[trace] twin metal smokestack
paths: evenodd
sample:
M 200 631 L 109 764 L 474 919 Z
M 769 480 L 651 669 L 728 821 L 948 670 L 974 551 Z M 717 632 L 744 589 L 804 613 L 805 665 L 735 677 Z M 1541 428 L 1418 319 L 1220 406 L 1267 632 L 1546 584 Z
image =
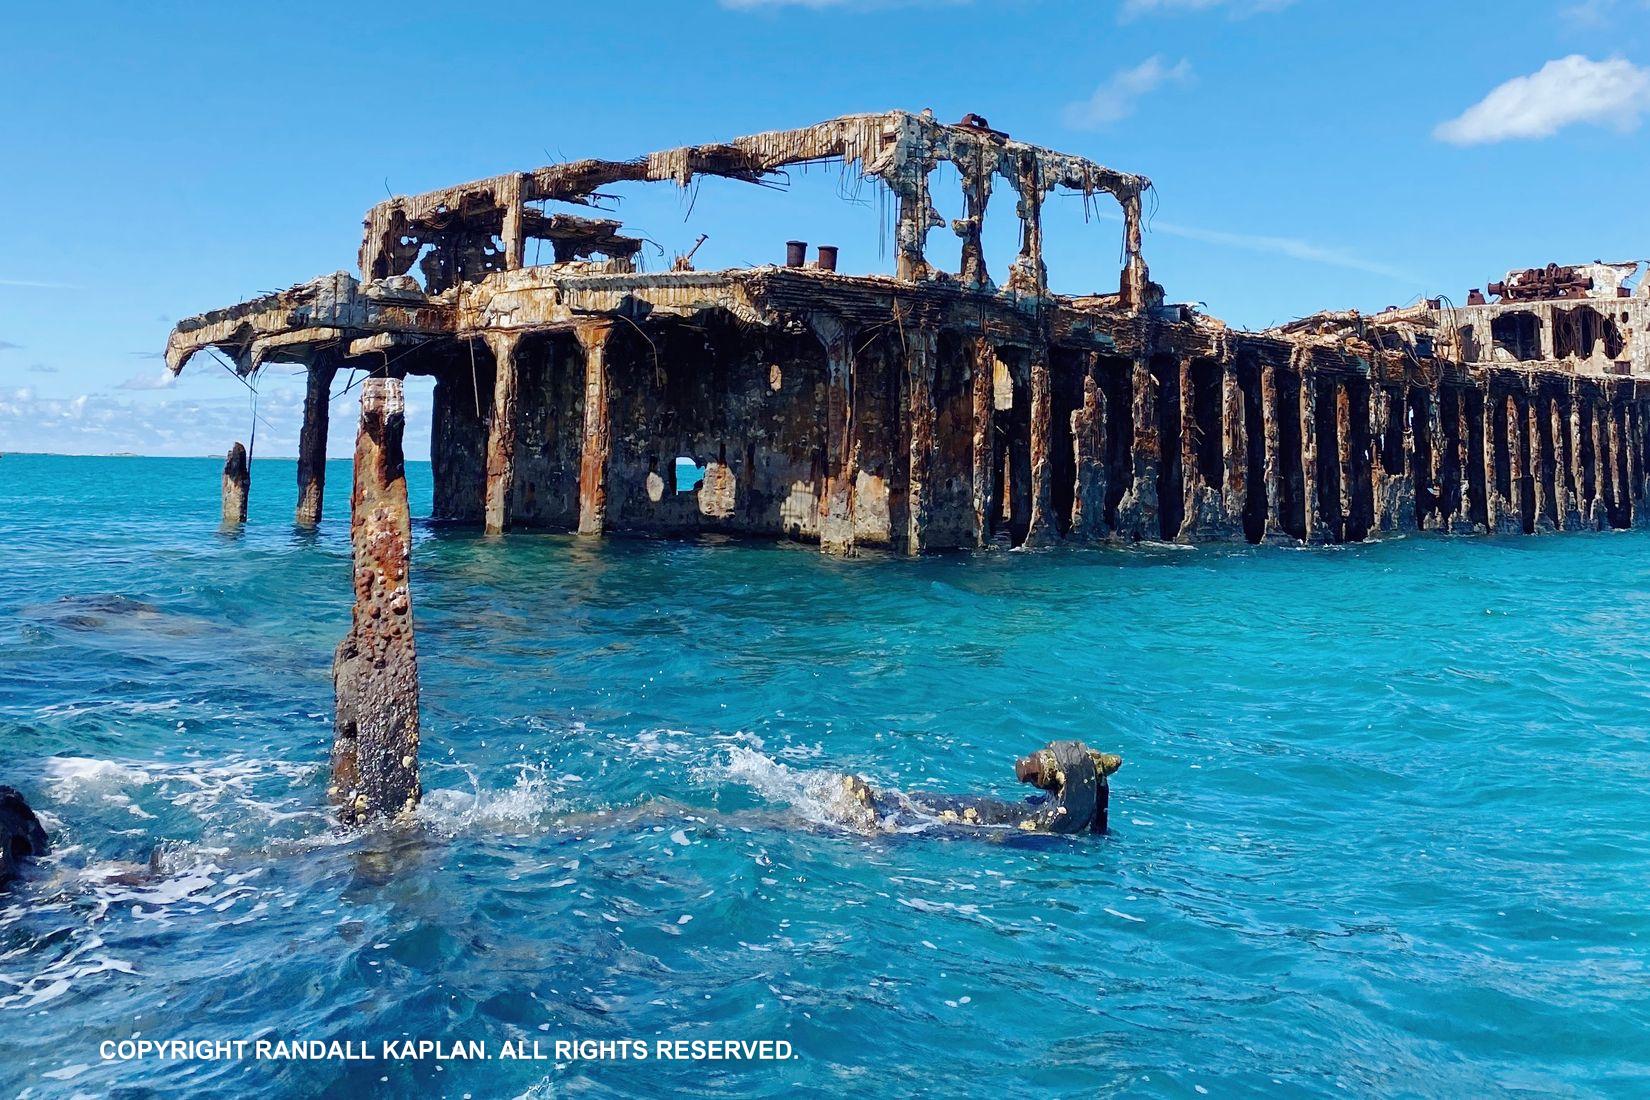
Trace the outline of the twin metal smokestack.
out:
M 787 241 L 786 267 L 801 268 L 806 266 L 807 242 L 798 240 Z M 833 245 L 819 245 L 817 252 L 817 260 L 815 265 L 818 270 L 833 272 L 837 270 L 838 247 Z

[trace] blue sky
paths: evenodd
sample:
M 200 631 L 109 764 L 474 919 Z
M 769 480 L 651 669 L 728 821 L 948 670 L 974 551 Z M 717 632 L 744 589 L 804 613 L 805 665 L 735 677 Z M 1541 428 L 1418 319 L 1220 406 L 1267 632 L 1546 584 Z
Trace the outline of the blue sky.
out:
M 1159 195 L 1146 255 L 1172 300 L 1198 301 L 1234 324 L 1257 328 L 1321 308 L 1375 308 L 1441 292 L 1458 299 L 1510 268 L 1547 262 L 1650 257 L 1650 0 L 1087 0 L 683 0 L 609 3 L 601 4 L 151 4 L 16 5 L 0 19 L 0 193 L 11 212 L 0 221 L 0 450 L 218 454 L 250 427 L 249 391 L 203 358 L 166 386 L 158 353 L 174 319 L 353 265 L 363 211 L 383 197 L 578 156 L 621 156 L 870 110 L 932 107 L 943 120 L 975 111 L 1019 137 L 1152 177 Z M 668 185 L 622 189 L 617 216 L 659 245 L 654 268 L 707 233 L 699 267 L 780 260 L 788 236 L 840 244 L 846 269 L 886 271 L 886 210 L 869 184 L 855 196 L 838 172 L 814 170 L 780 193 L 713 180 L 688 201 Z M 1065 201 L 1048 218 L 1050 279 L 1059 291 L 1115 288 L 1119 226 Z M 259 455 L 292 454 L 302 387 L 277 367 L 260 383 Z M 988 215 L 992 267 L 1007 263 L 1013 207 L 999 196 Z M 427 391 L 414 393 L 409 453 L 423 454 Z M 929 238 L 936 257 L 957 249 L 948 232 Z M 941 185 L 937 205 L 949 218 L 961 203 Z M 333 431 L 333 453 L 349 452 L 348 427 Z

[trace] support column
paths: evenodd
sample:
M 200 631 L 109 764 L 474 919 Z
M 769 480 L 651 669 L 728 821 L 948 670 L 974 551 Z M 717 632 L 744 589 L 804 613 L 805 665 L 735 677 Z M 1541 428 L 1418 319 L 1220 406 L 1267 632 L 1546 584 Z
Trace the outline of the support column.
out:
M 1264 490 L 1266 499 L 1266 516 L 1264 537 L 1265 541 L 1282 541 L 1287 537 L 1281 517 L 1281 490 L 1282 462 L 1278 414 L 1278 392 L 1275 365 L 1265 364 L 1261 367 L 1260 386 L 1264 454 L 1263 463 Z
M 585 359 L 585 396 L 579 482 L 579 534 L 583 536 L 600 536 L 604 531 L 607 505 L 606 476 L 611 447 L 607 353 L 614 322 L 605 319 L 588 321 L 576 326 L 575 335 Z
M 905 551 L 913 556 L 923 553 L 926 546 L 926 534 L 931 508 L 931 479 L 934 457 L 934 434 L 936 417 L 933 390 L 937 353 L 937 331 L 924 326 L 908 326 L 905 330 L 909 403 L 907 412 L 909 425 L 908 526 Z M 1033 448 L 1037 434 L 1036 403 L 1034 399 L 1032 426 Z
M 1181 461 L 1182 515 L 1181 530 L 1174 535 L 1184 539 L 1208 534 L 1201 523 L 1204 480 L 1199 457 L 1199 441 L 1201 434 L 1196 415 L 1196 399 L 1192 360 L 1183 356 L 1178 362 L 1179 412 L 1179 445 Z
M 1135 358 L 1131 370 L 1131 402 L 1132 436 L 1131 445 L 1132 483 L 1120 502 L 1118 509 L 1118 534 L 1137 540 L 1159 538 L 1157 482 L 1160 457 L 1156 385 L 1147 357 Z
M 1071 536 L 1075 539 L 1100 539 L 1106 535 L 1105 503 L 1109 488 L 1108 450 L 1106 393 L 1100 383 L 1096 354 L 1083 351 L 1082 404 L 1071 414 L 1076 480 Z
M 227 455 L 222 477 L 221 506 L 221 521 L 223 528 L 229 529 L 241 526 L 246 523 L 250 482 L 248 455 L 242 443 L 237 441 L 232 446 Z
M 1444 434 L 1441 411 L 1441 397 L 1438 387 L 1423 388 L 1427 411 L 1427 428 L 1429 445 L 1428 464 L 1426 474 L 1428 481 L 1428 494 L 1432 502 L 1431 529 L 1442 531 L 1448 528 L 1443 472 L 1443 461 L 1446 438 Z
M 1335 382 L 1336 422 L 1339 474 L 1339 501 L 1341 520 L 1341 529 L 1335 536 L 1342 542 L 1350 541 L 1354 523 L 1354 488 L 1353 447 L 1351 417 L 1351 401 L 1347 380 L 1341 379 Z
M 1554 530 L 1554 525 L 1548 514 L 1550 503 L 1544 474 L 1547 464 L 1549 443 L 1544 439 L 1540 429 L 1543 420 L 1541 407 L 1542 397 L 1540 390 L 1536 389 L 1528 396 L 1526 413 L 1528 446 L 1534 512 L 1533 527 L 1537 532 Z
M 1030 410 L 1030 435 L 1032 506 L 1030 527 L 1026 542 L 1027 546 L 1042 546 L 1057 540 L 1057 533 L 1053 520 L 1051 446 L 1053 412 L 1051 372 L 1047 346 L 1039 342 L 1028 353 L 1031 401 Z
M 1394 476 L 1386 466 L 1386 440 L 1391 414 L 1390 393 L 1379 377 L 1372 373 L 1369 390 L 1369 415 L 1371 442 L 1372 531 L 1396 530 L 1397 526 L 1396 516 L 1389 506 L 1389 488 Z
M 330 357 L 309 363 L 303 417 L 298 444 L 297 466 L 298 498 L 294 523 L 300 528 L 316 528 L 322 515 L 329 416 L 330 389 L 338 368 L 336 360 Z
M 1635 384 L 1629 383 L 1629 398 L 1623 410 L 1627 456 L 1629 492 L 1628 496 L 1632 511 L 1631 520 L 1634 527 L 1644 525 L 1646 517 L 1644 487 L 1642 422 L 1640 403 L 1631 395 Z
M 495 380 L 487 446 L 484 503 L 484 534 L 497 536 L 510 527 L 519 416 L 518 403 L 519 386 L 516 353 L 520 339 L 520 333 L 489 331 L 484 337 L 495 359 Z
M 1568 448 L 1565 444 L 1563 419 L 1557 398 L 1550 395 L 1547 399 L 1547 416 L 1551 441 L 1554 476 L 1554 506 L 1557 530 L 1569 530 L 1572 505 L 1572 494 L 1569 480 L 1572 467 Z
M 982 336 L 973 341 L 972 355 L 973 457 L 973 500 L 976 519 L 976 545 L 983 548 L 991 542 L 995 518 L 1001 513 L 1001 503 L 997 495 L 994 458 L 995 428 L 995 397 L 994 388 L 995 354 L 991 343 Z
M 1223 363 L 1222 375 L 1223 473 L 1222 501 L 1225 520 L 1229 529 L 1241 535 L 1244 530 L 1248 490 L 1248 450 L 1245 395 L 1240 385 L 1236 361 Z
M 1487 533 L 1498 533 L 1500 521 L 1500 498 L 1496 473 L 1496 451 L 1493 434 L 1495 403 L 1486 377 L 1480 403 L 1480 431 L 1481 453 L 1479 457 L 1483 469 L 1484 499 Z
M 1503 413 L 1506 423 L 1506 442 L 1508 457 L 1508 491 L 1505 506 L 1510 516 L 1503 516 L 1508 532 L 1522 533 L 1522 470 L 1520 437 L 1522 433 L 1521 420 L 1515 394 L 1509 390 L 1503 397 Z
M 1305 541 L 1309 543 L 1326 541 L 1328 533 L 1324 527 L 1318 495 L 1317 473 L 1318 447 L 1316 422 L 1317 386 L 1317 373 L 1315 369 L 1303 365 L 1300 370 L 1300 397 L 1299 401 L 1305 528 Z
M 1627 465 L 1621 421 L 1623 414 L 1618 401 L 1613 398 L 1606 403 L 1605 408 L 1610 446 L 1609 465 L 1615 505 L 1615 521 L 1624 526 L 1631 526 L 1631 494 L 1627 485 L 1626 469 Z
M 1610 433 L 1604 426 L 1604 401 L 1595 398 L 1591 405 L 1592 419 L 1592 526 L 1599 531 L 1607 531 L 1610 527 L 1610 502 L 1612 498 L 1610 491 Z
M 411 534 L 403 455 L 404 406 L 401 380 L 374 376 L 363 383 L 360 424 L 355 455 L 351 521 L 354 586 L 353 624 L 336 651 L 334 663 L 335 733 L 328 793 L 343 824 L 357 827 L 375 818 L 401 815 L 415 808 L 420 798 L 418 759 L 420 732 L 418 675 L 409 582 Z
M 814 313 L 808 316 L 809 325 L 825 351 L 827 370 L 825 472 L 825 487 L 820 503 L 820 547 L 824 553 L 849 557 L 854 553 L 852 496 L 854 483 L 852 414 L 854 378 L 853 347 L 854 330 L 842 319 L 832 314 Z

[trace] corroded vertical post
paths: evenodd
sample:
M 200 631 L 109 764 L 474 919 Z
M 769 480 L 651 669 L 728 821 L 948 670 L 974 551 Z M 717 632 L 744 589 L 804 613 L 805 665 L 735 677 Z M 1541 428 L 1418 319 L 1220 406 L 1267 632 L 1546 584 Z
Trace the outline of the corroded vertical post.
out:
M 1390 392 L 1377 376 L 1372 375 L 1369 391 L 1369 418 L 1372 443 L 1371 472 L 1372 504 L 1372 529 L 1376 531 L 1396 529 L 1396 518 L 1389 507 L 1389 487 L 1394 476 L 1386 466 L 1386 440 L 1391 412 Z
M 852 434 L 853 368 L 853 329 L 834 314 L 814 313 L 807 317 L 810 327 L 823 346 L 826 358 L 826 403 L 825 490 L 820 503 L 820 547 L 823 552 L 841 556 L 853 555 L 852 489 L 854 480 Z
M 1511 516 L 1502 516 L 1508 531 L 1514 533 L 1522 533 L 1522 505 L 1521 420 L 1515 394 L 1509 389 L 1503 396 L 1503 413 L 1506 423 L 1506 441 L 1508 469 L 1508 491 L 1504 507 Z
M 1317 481 L 1318 447 L 1316 416 L 1317 398 L 1317 371 L 1304 363 L 1300 366 L 1300 387 L 1299 408 L 1304 507 L 1305 539 L 1308 543 L 1325 541 L 1326 533 L 1322 520 Z
M 244 445 L 237 441 L 232 446 L 227 455 L 222 477 L 221 521 L 224 528 L 237 527 L 246 523 L 250 482 L 248 457 Z
M 1278 409 L 1277 368 L 1268 362 L 1261 367 L 1260 390 L 1264 451 L 1263 468 L 1266 515 L 1264 538 L 1270 541 L 1285 539 L 1281 513 L 1281 489 L 1282 463 Z
M 495 381 L 487 447 L 484 505 L 484 532 L 489 535 L 497 535 L 509 528 L 514 484 L 519 412 L 519 390 L 517 354 L 520 338 L 519 333 L 490 331 L 484 336 L 495 360 Z
M 1497 474 L 1497 449 L 1494 438 L 1495 408 L 1496 403 L 1486 377 L 1480 407 L 1480 419 L 1485 507 L 1487 533 L 1496 534 L 1500 528 L 1502 505 Z
M 1030 381 L 1030 442 L 1032 502 L 1030 526 L 1026 541 L 1027 546 L 1045 545 L 1056 539 L 1056 529 L 1053 521 L 1051 452 L 1053 428 L 1053 401 L 1051 371 L 1047 345 L 1037 341 L 1028 353 Z
M 1222 503 L 1227 528 L 1241 535 L 1247 510 L 1248 478 L 1248 449 L 1245 395 L 1240 385 L 1236 361 L 1227 361 L 1222 368 L 1222 440 L 1223 472 Z
M 497 198 L 503 206 L 502 224 L 500 236 L 504 247 L 505 265 L 507 270 L 516 270 L 524 267 L 525 255 L 524 208 L 523 195 L 525 176 L 521 172 L 501 177 L 501 193 Z
M 1075 485 L 1071 534 L 1075 538 L 1098 539 L 1105 535 L 1105 503 L 1109 487 L 1107 456 L 1106 394 L 1100 383 L 1096 355 L 1092 352 L 1083 352 L 1082 399 L 1080 406 L 1070 414 L 1074 451 Z
M 1142 250 L 1142 204 L 1140 195 L 1137 191 L 1129 194 L 1122 201 L 1125 227 L 1124 248 L 1126 259 L 1120 282 L 1120 296 L 1125 307 L 1132 312 L 1138 313 L 1146 307 L 1147 289 L 1150 281 L 1149 274 Z
M 1645 526 L 1650 518 L 1650 502 L 1646 498 L 1644 459 L 1644 427 L 1643 406 L 1635 396 L 1626 408 L 1630 482 L 1633 505 L 1633 520 L 1635 526 Z
M 929 177 L 932 162 L 918 165 L 911 181 L 896 189 L 897 206 L 895 231 L 896 261 L 896 278 L 905 281 L 918 281 L 929 277 L 930 267 L 926 259 L 925 246 L 927 234 L 937 217 L 932 207 Z
M 1445 437 L 1442 423 L 1440 390 L 1435 387 L 1423 387 L 1422 391 L 1427 408 L 1428 464 L 1425 472 L 1428 480 L 1428 494 L 1432 503 L 1431 528 L 1444 531 L 1447 527 L 1445 506 L 1444 481 L 1442 474 Z
M 1118 532 L 1136 540 L 1155 538 L 1158 534 L 1158 467 L 1160 459 L 1156 384 L 1147 357 L 1141 356 L 1134 360 L 1131 369 L 1131 412 L 1133 437 L 1131 441 L 1132 483 L 1118 506 Z
M 298 444 L 297 465 L 298 499 L 295 515 L 295 525 L 304 528 L 317 527 L 322 514 L 329 415 L 330 388 L 338 367 L 335 360 L 327 358 L 309 364 L 302 424 Z
M 1341 529 L 1336 536 L 1342 541 L 1350 541 L 1354 520 L 1354 488 L 1353 449 L 1351 415 L 1351 401 L 1348 383 L 1343 379 L 1337 381 L 1334 386 L 1337 439 L 1338 447 L 1339 500 Z
M 1554 525 L 1549 514 L 1550 503 L 1544 473 L 1547 464 L 1549 443 L 1543 437 L 1541 426 L 1543 421 L 1541 405 L 1543 396 L 1537 388 L 1528 396 L 1526 410 L 1529 463 L 1532 480 L 1534 515 L 1534 528 L 1537 532 L 1554 530 Z
M 1179 415 L 1178 419 L 1182 498 L 1182 513 L 1181 530 L 1175 534 L 1180 538 L 1187 539 L 1203 533 L 1199 522 L 1203 477 L 1199 456 L 1200 431 L 1196 415 L 1196 398 L 1192 359 L 1183 356 L 1178 362 Z
M 925 550 L 927 529 L 932 507 L 930 483 L 934 460 L 936 411 L 933 390 L 937 353 L 937 331 L 925 325 L 906 328 L 906 364 L 909 383 L 908 432 L 909 439 L 908 522 L 906 552 L 915 556 Z M 1033 414 L 1032 433 L 1035 440 L 1036 418 Z
M 1608 434 L 1605 428 L 1605 402 L 1599 397 L 1590 402 L 1590 425 L 1593 442 L 1594 493 L 1591 508 L 1594 529 L 1607 530 L 1610 526 L 1609 510 L 1612 499 L 1611 481 L 1608 457 Z
M 411 535 L 403 451 L 404 406 L 401 380 L 376 376 L 363 382 L 360 423 L 355 454 L 351 520 L 354 596 L 351 628 L 337 649 L 334 662 L 335 729 L 329 794 L 343 823 L 357 827 L 374 818 L 399 815 L 415 808 L 419 800 L 419 691 L 409 580 Z
M 1605 404 L 1605 414 L 1608 422 L 1609 462 L 1616 514 L 1615 521 L 1624 526 L 1630 526 L 1631 505 L 1631 494 L 1627 485 L 1626 469 L 1627 465 L 1621 424 L 1622 412 L 1620 402 L 1612 396 Z
M 607 500 L 606 485 L 607 467 L 611 448 L 609 390 L 607 363 L 608 345 L 613 326 L 612 320 L 590 320 L 575 327 L 575 336 L 583 352 L 585 364 L 585 386 L 579 490 L 579 535 L 600 536 L 605 526 Z
M 995 353 L 989 340 L 980 337 L 973 339 L 971 360 L 973 425 L 972 457 L 973 469 L 973 499 L 976 521 L 976 546 L 984 547 L 991 541 L 995 517 L 1000 514 L 1001 505 L 997 498 L 994 457 L 995 435 L 995 397 L 994 393 Z
M 1569 529 L 1571 525 L 1572 495 L 1570 481 L 1571 460 L 1564 436 L 1564 426 L 1559 402 L 1556 396 L 1548 394 L 1547 407 L 1554 473 L 1554 506 L 1557 528 L 1561 530 Z
M 1467 388 L 1461 387 L 1456 389 L 1456 425 L 1455 462 L 1457 478 L 1457 506 L 1451 529 L 1456 534 L 1471 534 L 1474 528 L 1471 506 L 1470 473 L 1472 461 L 1470 446 L 1470 426 L 1467 408 Z

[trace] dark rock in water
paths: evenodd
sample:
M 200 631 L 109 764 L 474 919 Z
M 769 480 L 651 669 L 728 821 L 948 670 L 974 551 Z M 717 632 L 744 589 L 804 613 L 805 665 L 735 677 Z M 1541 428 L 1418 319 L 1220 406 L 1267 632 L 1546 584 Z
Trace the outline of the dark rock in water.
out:
M 48 850 L 48 838 L 39 820 L 20 792 L 10 786 L 0 786 L 0 886 L 16 878 L 21 861 L 42 855 Z

